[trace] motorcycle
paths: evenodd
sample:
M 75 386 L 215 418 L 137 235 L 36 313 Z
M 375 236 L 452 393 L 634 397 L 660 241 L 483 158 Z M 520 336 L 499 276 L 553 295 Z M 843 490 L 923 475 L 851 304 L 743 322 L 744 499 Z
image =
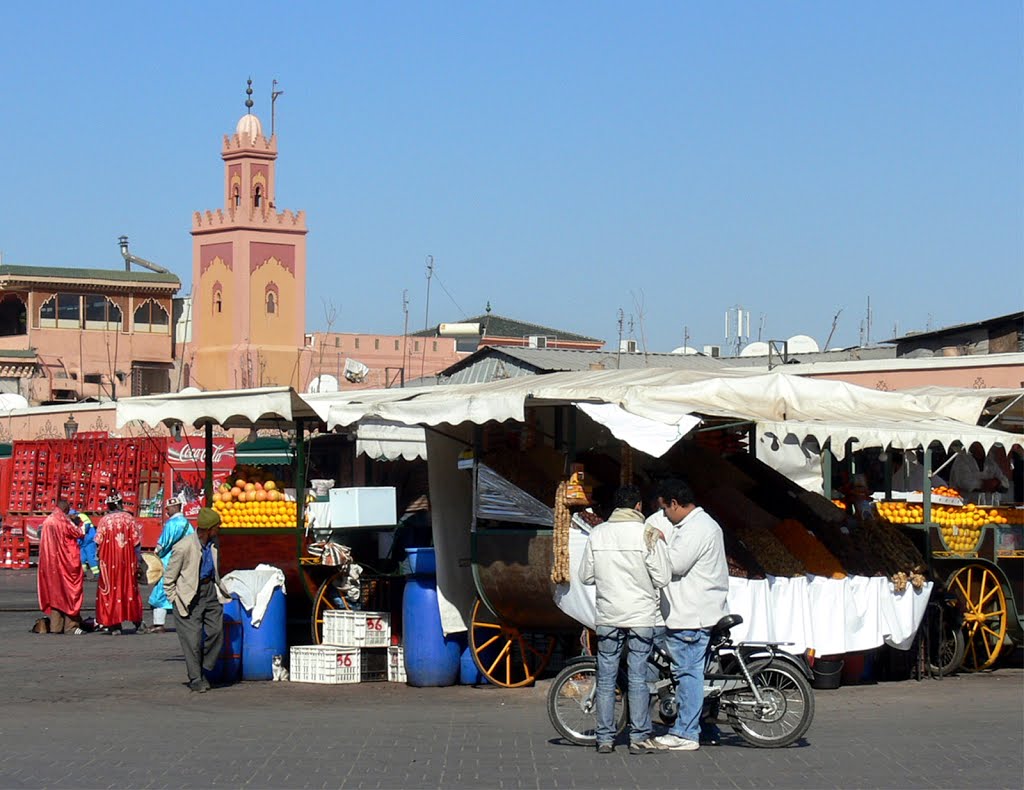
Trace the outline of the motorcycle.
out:
M 766 748 L 784 747 L 798 741 L 809 730 L 814 714 L 813 675 L 805 660 L 782 651 L 780 642 L 731 642 L 730 629 L 743 622 L 740 615 L 726 615 L 712 628 L 705 663 L 703 721 L 709 721 L 724 713 L 731 728 L 750 745 Z M 547 697 L 548 718 L 561 736 L 572 743 L 584 746 L 595 745 L 597 658 L 590 654 L 570 660 L 552 682 Z M 649 687 L 653 716 L 669 726 L 674 722 L 677 710 L 675 682 L 670 655 L 656 644 L 649 660 Z M 626 672 L 620 668 L 616 691 L 615 722 L 620 733 L 629 725 Z

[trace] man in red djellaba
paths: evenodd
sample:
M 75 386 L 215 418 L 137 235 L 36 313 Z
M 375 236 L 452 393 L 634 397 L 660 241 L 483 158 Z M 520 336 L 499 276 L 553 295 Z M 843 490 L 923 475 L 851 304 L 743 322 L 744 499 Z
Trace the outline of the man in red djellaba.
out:
M 83 577 L 78 540 L 84 533 L 83 527 L 73 522 L 68 515 L 70 508 L 68 500 L 59 499 L 52 513 L 43 521 L 40 531 L 37 583 L 39 606 L 44 613 L 50 613 L 50 633 L 67 634 L 82 634 L 80 614 L 83 603 Z
M 116 635 L 122 633 L 122 622 L 131 621 L 138 632 L 143 620 L 143 605 L 137 577 L 141 536 L 141 527 L 133 516 L 122 509 L 122 496 L 113 490 L 106 500 L 109 512 L 99 520 L 95 535 L 100 566 L 100 580 L 97 586 L 96 621 L 100 633 Z

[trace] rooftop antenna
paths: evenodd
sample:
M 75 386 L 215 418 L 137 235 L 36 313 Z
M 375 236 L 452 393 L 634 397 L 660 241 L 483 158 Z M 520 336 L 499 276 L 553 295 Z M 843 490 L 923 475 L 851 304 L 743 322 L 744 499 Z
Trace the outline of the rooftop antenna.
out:
M 434 271 L 434 258 L 429 253 L 426 257 L 427 271 L 427 282 L 426 295 L 424 332 L 428 331 L 429 319 L 430 286 Z M 426 339 L 424 339 L 421 360 L 421 370 L 420 377 L 423 378 L 425 367 Z
M 870 295 L 867 298 L 866 325 L 866 341 L 865 345 L 870 345 L 871 340 L 872 318 L 871 300 Z
M 683 339 L 683 343 L 684 349 L 688 346 L 690 335 L 688 328 L 688 326 L 684 325 Z
M 278 83 L 277 79 L 272 80 L 271 105 L 271 138 L 273 138 L 275 133 L 275 106 L 276 100 L 285 92 L 282 90 L 276 90 Z
M 828 348 L 835 331 L 836 331 L 838 319 L 842 312 L 842 308 L 840 308 L 834 316 L 832 323 L 831 330 L 825 343 L 822 351 L 828 351 Z
M 247 114 L 251 114 L 254 103 L 252 99 L 253 92 L 252 85 L 252 81 L 251 76 L 247 81 L 247 88 L 246 90 L 247 98 L 245 102 L 245 105 L 247 109 Z
M 726 311 L 725 320 L 725 336 L 726 344 L 734 346 L 734 356 L 738 356 L 741 349 L 750 336 L 750 311 L 746 310 L 739 304 Z
M 407 367 L 408 347 L 409 302 L 407 289 L 403 289 L 402 296 L 402 307 L 404 318 L 403 341 L 403 387 L 404 385 L 404 372 Z
M 618 338 L 618 348 L 616 358 L 616 369 L 620 368 L 624 322 L 624 310 L 620 307 L 617 314 Z
M 762 337 L 766 318 L 766 314 L 762 313 L 760 315 L 757 340 L 762 342 Z

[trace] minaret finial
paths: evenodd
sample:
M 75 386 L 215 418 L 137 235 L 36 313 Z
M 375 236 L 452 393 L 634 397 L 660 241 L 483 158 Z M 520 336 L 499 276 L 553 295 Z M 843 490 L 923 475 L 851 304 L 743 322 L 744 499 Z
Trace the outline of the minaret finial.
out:
M 489 300 L 488 299 L 485 310 L 488 315 L 492 312 L 492 308 Z
M 247 88 L 246 90 L 247 98 L 245 102 L 245 106 L 247 107 L 247 113 L 251 114 L 254 103 L 252 99 L 253 92 L 252 85 L 252 80 L 250 77 L 247 81 Z

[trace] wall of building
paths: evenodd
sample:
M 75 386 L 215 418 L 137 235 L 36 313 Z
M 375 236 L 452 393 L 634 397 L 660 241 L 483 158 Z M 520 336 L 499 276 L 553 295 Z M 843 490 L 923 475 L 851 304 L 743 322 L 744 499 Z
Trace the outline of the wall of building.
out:
M 311 333 L 312 343 L 310 372 L 304 390 L 308 389 L 308 383 L 321 374 L 329 375 L 338 379 L 341 389 L 383 388 L 396 385 L 400 380 L 399 370 L 404 369 L 406 381 L 436 374 L 468 355 L 456 350 L 456 340 L 452 338 L 428 338 L 397 335 L 354 333 Z M 360 383 L 347 382 L 343 376 L 345 361 L 348 357 L 371 368 L 365 381 Z

